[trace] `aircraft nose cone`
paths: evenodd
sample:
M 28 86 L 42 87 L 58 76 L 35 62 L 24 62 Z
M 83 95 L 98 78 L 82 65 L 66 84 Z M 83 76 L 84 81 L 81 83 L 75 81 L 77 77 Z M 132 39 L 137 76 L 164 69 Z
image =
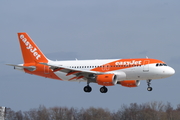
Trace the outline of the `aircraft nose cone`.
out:
M 175 70 L 172 68 L 171 69 L 171 73 L 172 75 L 175 74 Z
M 175 70 L 173 68 L 169 67 L 166 71 L 165 74 L 169 76 L 171 76 L 175 74 Z

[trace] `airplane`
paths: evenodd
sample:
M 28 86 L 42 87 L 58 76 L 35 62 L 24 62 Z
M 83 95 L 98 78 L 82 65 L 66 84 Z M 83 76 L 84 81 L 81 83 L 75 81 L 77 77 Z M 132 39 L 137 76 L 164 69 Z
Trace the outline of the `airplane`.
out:
M 145 58 L 117 59 L 106 59 L 84 60 L 80 60 L 58 61 L 54 61 L 47 58 L 29 36 L 27 33 L 18 33 L 18 37 L 21 49 L 24 62 L 23 64 L 16 64 L 18 65 L 10 64 L 6 64 L 14 67 L 14 69 L 22 71 L 31 74 L 53 79 L 64 81 L 70 81 L 87 82 L 87 84 L 84 88 L 84 92 L 90 93 L 92 89 L 89 84 L 92 83 L 96 83 L 101 86 L 100 91 L 101 93 L 105 93 L 108 91 L 107 86 L 120 85 L 126 87 L 138 87 L 140 84 L 140 80 L 147 80 L 147 90 L 152 92 L 152 87 L 150 86 L 151 80 L 156 79 L 160 79 L 169 77 L 175 74 L 175 70 L 164 62 L 160 60 L 156 59 L 152 59 L 147 57 Z

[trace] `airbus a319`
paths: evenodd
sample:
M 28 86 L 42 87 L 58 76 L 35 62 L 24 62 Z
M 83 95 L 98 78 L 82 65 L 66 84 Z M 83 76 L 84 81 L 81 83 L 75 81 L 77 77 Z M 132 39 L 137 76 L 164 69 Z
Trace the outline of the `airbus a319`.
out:
M 100 91 L 101 93 L 105 93 L 108 91 L 107 86 L 121 85 L 125 87 L 138 87 L 140 84 L 140 80 L 147 80 L 147 90 L 152 92 L 152 87 L 150 86 L 151 80 L 155 79 L 159 79 L 166 78 L 172 76 L 175 72 L 175 70 L 164 62 L 160 60 L 147 58 L 122 59 L 114 59 L 92 60 L 81 60 L 59 61 L 54 61 L 47 58 L 41 51 L 38 47 L 28 35 L 27 33 L 18 33 L 18 37 L 21 49 L 24 62 L 23 64 L 13 65 L 15 64 L 6 64 L 14 67 L 14 69 L 22 71 L 31 74 L 53 79 L 64 81 L 76 81 L 80 82 L 82 81 L 88 84 L 84 87 L 84 91 L 88 93 L 92 91 L 92 88 L 90 87 L 90 83 L 96 83 L 101 86 Z

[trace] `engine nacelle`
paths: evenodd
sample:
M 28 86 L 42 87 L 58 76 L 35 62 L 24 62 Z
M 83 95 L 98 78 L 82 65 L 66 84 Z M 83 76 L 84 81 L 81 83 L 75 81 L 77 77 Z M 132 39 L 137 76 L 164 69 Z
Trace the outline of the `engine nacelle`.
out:
M 108 86 L 112 86 L 116 84 L 117 84 L 117 76 L 113 74 L 103 74 L 101 75 L 97 75 L 96 77 L 96 81 L 99 85 Z
M 121 81 L 117 83 L 120 84 L 125 87 L 138 87 L 140 85 L 140 81 L 138 80 L 124 80 L 126 81 Z
M 117 81 L 122 81 L 126 79 L 126 73 L 121 71 L 120 72 L 116 72 L 114 73 L 117 77 Z

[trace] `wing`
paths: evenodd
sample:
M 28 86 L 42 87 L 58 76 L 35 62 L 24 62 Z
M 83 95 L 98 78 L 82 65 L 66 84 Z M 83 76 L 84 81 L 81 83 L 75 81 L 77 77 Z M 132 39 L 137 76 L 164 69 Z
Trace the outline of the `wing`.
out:
M 76 75 L 77 76 L 71 79 L 73 80 L 74 79 L 78 79 L 82 78 L 86 79 L 91 78 L 96 76 L 94 75 L 105 74 L 102 72 L 93 71 L 78 69 L 69 68 L 62 66 L 60 66 L 48 63 L 38 63 L 41 64 L 45 65 L 50 66 L 50 70 L 51 68 L 54 72 L 58 71 L 62 72 L 67 73 L 66 76 L 72 75 Z

